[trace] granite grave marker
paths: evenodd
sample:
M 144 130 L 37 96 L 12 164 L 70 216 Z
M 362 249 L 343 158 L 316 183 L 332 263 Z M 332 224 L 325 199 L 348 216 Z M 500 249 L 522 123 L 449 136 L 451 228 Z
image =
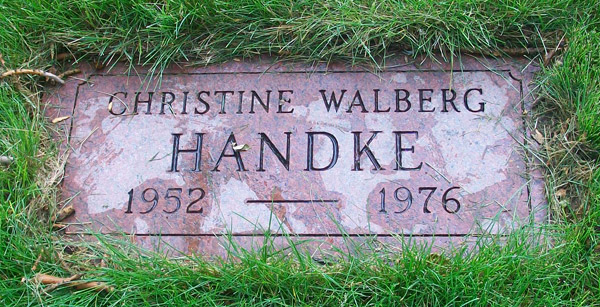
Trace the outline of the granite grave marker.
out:
M 159 237 L 183 252 L 219 253 L 219 236 L 228 233 L 240 239 L 260 237 L 269 227 L 274 234 L 286 233 L 333 242 L 344 233 L 351 236 L 374 235 L 383 239 L 399 235 L 419 238 L 442 237 L 441 244 L 483 233 L 505 233 L 516 227 L 544 219 L 543 184 L 530 155 L 522 148 L 530 143 L 526 127 L 529 87 L 534 69 L 522 60 L 464 58 L 453 65 L 430 61 L 393 61 L 381 72 L 335 64 L 309 65 L 261 59 L 196 68 L 170 67 L 158 82 L 141 69 L 127 72 L 124 66 L 98 71 L 84 67 L 85 81 L 72 79 L 48 96 L 48 117 L 72 116 L 62 123 L 64 147 L 69 154 L 61 193 L 76 209 L 66 234 L 94 232 L 134 234 L 140 244 L 150 247 Z

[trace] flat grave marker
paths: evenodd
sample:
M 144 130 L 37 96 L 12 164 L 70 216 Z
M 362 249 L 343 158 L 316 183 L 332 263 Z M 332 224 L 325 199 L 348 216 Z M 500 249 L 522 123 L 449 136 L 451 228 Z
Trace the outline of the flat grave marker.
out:
M 134 234 L 140 244 L 150 247 L 160 238 L 184 253 L 220 253 L 219 237 L 228 234 L 245 241 L 261 236 L 267 228 L 275 235 L 285 233 L 333 242 L 344 234 L 355 236 L 375 235 L 383 239 L 400 235 L 416 238 L 443 237 L 442 244 L 484 233 L 504 233 L 532 222 L 540 222 L 545 214 L 542 180 L 524 146 L 532 146 L 526 127 L 529 87 L 533 70 L 525 61 L 465 58 L 453 67 L 428 60 L 415 64 L 398 60 L 379 73 L 340 65 L 309 65 L 260 59 L 249 62 L 234 62 L 202 68 L 169 68 L 158 83 L 141 70 L 127 73 L 123 67 L 99 71 L 84 68 L 86 81 L 71 80 L 48 97 L 50 117 L 71 115 L 63 124 L 63 138 L 69 155 L 62 186 L 64 198 L 76 207 L 67 234 L 95 232 Z

